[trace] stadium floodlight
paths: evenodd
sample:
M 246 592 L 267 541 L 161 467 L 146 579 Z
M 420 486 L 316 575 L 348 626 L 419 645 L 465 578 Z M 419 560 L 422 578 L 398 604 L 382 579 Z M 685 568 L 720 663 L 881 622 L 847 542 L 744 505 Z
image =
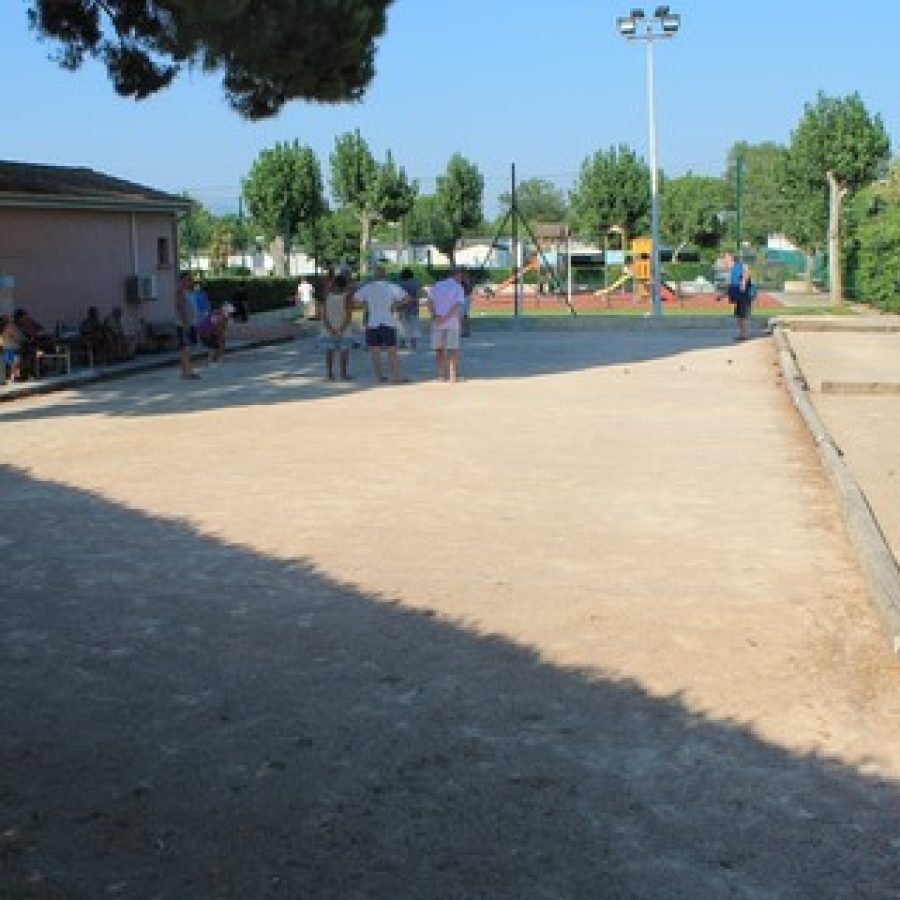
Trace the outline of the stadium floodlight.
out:
M 660 286 L 661 282 L 660 261 L 660 218 L 654 81 L 653 46 L 655 41 L 674 37 L 680 28 L 681 15 L 671 13 L 669 5 L 656 6 L 653 17 L 647 18 L 642 9 L 632 9 L 629 16 L 617 18 L 617 28 L 620 34 L 628 40 L 645 42 L 647 50 L 647 79 L 651 189 L 651 221 L 652 243 L 651 270 L 651 299 L 653 316 L 662 316 L 662 310 Z

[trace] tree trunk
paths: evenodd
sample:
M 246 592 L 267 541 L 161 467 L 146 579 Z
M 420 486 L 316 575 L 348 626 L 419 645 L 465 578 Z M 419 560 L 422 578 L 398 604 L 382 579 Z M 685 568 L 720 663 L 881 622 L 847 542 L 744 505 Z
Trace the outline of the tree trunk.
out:
M 841 259 L 840 224 L 842 202 L 847 190 L 842 188 L 834 173 L 829 171 L 827 175 L 829 190 L 829 215 L 828 238 L 830 304 L 837 307 L 843 303 L 843 293 Z
M 807 293 L 812 293 L 814 289 L 813 284 L 813 274 L 815 262 L 815 253 L 809 252 L 805 252 L 806 263 L 805 280 Z
M 272 258 L 275 271 L 282 276 L 286 274 L 287 262 L 285 247 L 285 242 L 283 236 L 276 236 L 270 245 L 270 253 Z
M 372 220 L 371 213 L 367 210 L 360 211 L 360 224 L 361 228 L 360 239 L 360 256 L 359 265 L 360 277 L 367 275 L 369 267 L 369 249 L 371 238 L 371 232 Z

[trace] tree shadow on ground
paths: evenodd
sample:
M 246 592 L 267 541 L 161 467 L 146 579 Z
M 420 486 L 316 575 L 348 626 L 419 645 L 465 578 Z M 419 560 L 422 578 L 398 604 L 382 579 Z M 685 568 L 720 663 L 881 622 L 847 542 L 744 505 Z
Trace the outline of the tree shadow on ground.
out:
M 314 337 L 297 341 L 229 355 L 221 366 L 200 369 L 201 379 L 188 382 L 179 379 L 176 366 L 148 371 L 114 381 L 90 384 L 35 401 L 0 404 L 0 421 L 20 421 L 84 415 L 135 416 L 175 415 L 217 409 L 334 400 L 360 390 L 412 390 L 435 379 L 434 355 L 425 343 L 416 353 L 402 353 L 403 372 L 413 383 L 399 386 L 375 384 L 366 352 L 354 351 L 352 357 L 353 382 L 326 382 L 323 356 Z M 596 327 L 530 330 L 488 328 L 463 343 L 461 374 L 469 381 L 531 378 L 662 359 L 733 344 L 731 331 L 722 327 L 641 328 L 640 321 L 613 329 Z
M 4 556 L 0 716 L 0 896 L 92 900 L 106 896 L 150 898 L 498 898 L 897 898 L 900 867 L 900 788 L 825 757 L 787 753 L 737 722 L 719 721 L 689 709 L 681 698 L 652 696 L 638 684 L 601 671 L 564 670 L 544 662 L 534 649 L 342 584 L 302 560 L 289 564 L 197 533 L 184 523 L 145 516 L 84 491 L 38 480 L 5 466 L 0 472 Z

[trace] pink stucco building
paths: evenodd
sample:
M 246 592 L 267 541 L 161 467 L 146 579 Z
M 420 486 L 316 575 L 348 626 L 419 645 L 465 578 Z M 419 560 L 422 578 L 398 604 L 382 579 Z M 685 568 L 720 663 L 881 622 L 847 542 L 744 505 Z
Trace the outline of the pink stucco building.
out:
M 25 308 L 49 329 L 57 323 L 76 324 L 84 318 L 87 306 L 97 305 L 101 318 L 115 306 L 122 308 L 127 328 L 138 334 L 141 322 L 171 322 L 178 269 L 177 219 L 191 208 L 187 199 L 86 169 L 0 161 L 0 276 L 13 277 L 12 306 Z

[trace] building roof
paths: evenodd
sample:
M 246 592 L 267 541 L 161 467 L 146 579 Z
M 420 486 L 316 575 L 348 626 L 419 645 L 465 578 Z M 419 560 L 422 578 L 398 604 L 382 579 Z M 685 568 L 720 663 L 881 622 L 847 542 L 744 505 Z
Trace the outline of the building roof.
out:
M 104 174 L 85 167 L 68 167 L 5 161 L 0 160 L 0 206 L 15 207 L 122 209 L 152 211 L 179 211 L 189 209 L 191 204 L 189 199 Z

